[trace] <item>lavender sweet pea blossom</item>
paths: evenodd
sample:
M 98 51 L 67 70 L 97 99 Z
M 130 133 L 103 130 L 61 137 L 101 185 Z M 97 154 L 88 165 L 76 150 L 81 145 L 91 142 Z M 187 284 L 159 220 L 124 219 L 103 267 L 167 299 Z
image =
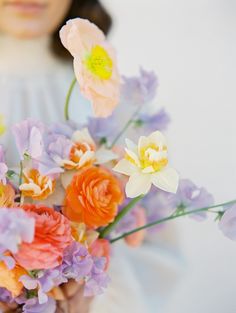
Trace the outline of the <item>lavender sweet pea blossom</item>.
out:
M 93 134 L 93 139 L 98 143 L 105 139 L 109 142 L 112 140 L 117 133 L 118 126 L 118 122 L 116 116 L 116 110 L 112 115 L 107 118 L 97 118 L 89 117 L 87 123 L 83 126 L 88 128 L 90 134 Z
M 234 203 L 234 205 L 226 209 L 219 223 L 219 227 L 220 229 L 226 237 L 230 238 L 230 239 L 235 241 L 236 239 L 236 206 Z
M 107 286 L 109 279 L 105 271 L 105 258 L 100 258 L 92 257 L 84 246 L 74 241 L 71 246 L 67 248 L 64 254 L 62 266 L 61 264 L 60 269 L 66 279 L 74 279 L 80 283 L 83 278 L 85 281 L 85 296 L 94 296 L 101 293 Z
M 12 131 L 15 138 L 16 143 L 20 156 L 21 160 L 23 160 L 25 155 L 29 156 L 34 159 L 34 158 L 38 158 L 42 155 L 43 149 L 43 135 L 44 127 L 42 123 L 38 121 L 32 119 L 28 119 L 16 124 L 12 127 Z
M 141 113 L 137 121 L 137 128 L 136 126 L 137 129 L 140 123 L 140 128 L 143 133 L 144 131 L 144 134 L 143 135 L 147 133 L 147 134 L 152 132 L 156 130 L 158 130 L 162 131 L 166 130 L 170 122 L 170 118 L 168 114 L 166 112 L 164 108 L 161 109 L 161 110 L 156 113 L 153 114 L 149 113 Z
M 47 302 L 40 304 L 37 298 L 36 297 L 29 299 L 23 296 L 22 296 L 15 299 L 18 304 L 23 305 L 22 310 L 23 313 L 55 313 L 56 311 L 56 301 L 50 297 L 49 296 Z
M 4 184 L 6 184 L 6 176 L 8 169 L 8 168 L 5 162 L 4 150 L 2 145 L 0 145 L 0 182 Z
M 146 211 L 147 223 L 151 223 L 166 217 L 172 214 L 175 210 L 176 209 L 172 207 L 172 194 L 161 190 L 157 190 L 156 188 L 152 188 L 150 192 L 141 200 L 140 204 Z M 147 230 L 147 231 L 151 233 L 156 232 L 163 228 L 164 224 L 160 224 L 152 227 Z
M 195 209 L 207 207 L 213 204 L 214 200 L 213 196 L 209 193 L 207 191 L 205 188 L 201 188 L 197 187 L 194 183 L 187 179 L 183 179 L 181 180 L 180 181 L 179 186 L 176 194 L 172 195 L 172 199 L 171 200 L 173 209 L 174 208 L 182 208 L 190 211 Z M 189 215 L 197 219 L 201 220 L 205 218 L 206 216 L 206 212 L 200 212 L 193 215 Z
M 47 302 L 49 298 L 47 294 L 51 289 L 52 291 L 53 287 L 58 286 L 63 283 L 67 282 L 67 280 L 62 274 L 59 269 L 53 269 L 51 270 L 41 271 L 37 273 L 36 278 L 31 277 L 27 275 L 25 275 L 21 276 L 20 280 L 23 284 L 26 289 L 31 290 L 38 289 L 38 300 L 39 304 L 42 304 Z
M 11 294 L 7 289 L 3 288 L 0 287 L 0 302 L 11 303 L 13 300 Z
M 89 297 L 101 294 L 103 293 L 105 288 L 107 288 L 110 281 L 110 279 L 106 273 L 104 271 L 105 266 L 106 262 L 105 258 L 98 258 L 94 257 L 93 260 L 93 265 L 92 269 L 90 273 L 86 278 L 85 285 L 84 296 L 88 296 Z
M 24 210 L 18 209 L 9 209 L 1 208 L 0 213 L 0 258 L 7 262 L 11 268 L 14 264 L 11 263 L 11 260 L 5 257 L 4 254 L 5 251 L 9 251 L 13 253 L 17 253 L 19 245 L 23 242 L 29 243 L 33 241 L 34 236 L 35 220 L 27 215 Z
M 123 76 L 123 83 L 121 87 L 121 102 L 125 102 L 127 104 L 131 104 L 139 106 L 140 105 L 144 104 L 153 100 L 156 94 L 158 83 L 157 77 L 153 71 L 145 71 L 145 70 L 141 68 L 140 70 L 140 74 L 139 76 L 131 77 L 127 77 Z
M 74 132 L 78 129 L 78 125 L 74 122 L 72 121 L 68 121 L 64 123 L 55 123 L 49 127 L 49 134 L 58 135 L 62 135 L 69 139 L 71 139 Z
M 53 176 L 63 172 L 64 170 L 62 169 L 64 165 L 66 160 L 68 160 L 71 149 L 73 145 L 72 141 L 67 138 L 63 135 L 50 134 L 46 134 L 44 141 L 44 145 L 45 149 L 42 155 L 38 160 L 34 160 L 34 165 L 39 171 L 42 175 Z

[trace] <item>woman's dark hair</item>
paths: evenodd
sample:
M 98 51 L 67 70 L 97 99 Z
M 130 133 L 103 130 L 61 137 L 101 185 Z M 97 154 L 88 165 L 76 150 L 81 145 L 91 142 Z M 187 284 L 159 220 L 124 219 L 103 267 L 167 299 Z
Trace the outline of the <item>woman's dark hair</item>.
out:
M 68 13 L 62 23 L 54 33 L 53 32 L 51 46 L 54 53 L 59 57 L 65 60 L 67 59 L 71 59 L 71 56 L 67 50 L 62 46 L 59 36 L 59 31 L 61 27 L 65 24 L 67 20 L 78 17 L 85 18 L 96 24 L 106 35 L 110 29 L 112 24 L 112 20 L 109 14 L 98 0 L 72 0 L 72 4 L 70 8 Z

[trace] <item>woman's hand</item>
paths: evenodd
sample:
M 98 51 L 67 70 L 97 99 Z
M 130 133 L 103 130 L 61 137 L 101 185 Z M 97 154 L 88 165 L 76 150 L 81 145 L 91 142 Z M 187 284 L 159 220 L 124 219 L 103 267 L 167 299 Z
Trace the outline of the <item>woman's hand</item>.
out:
M 56 313 L 89 313 L 89 307 L 92 300 L 92 298 L 84 297 L 83 292 L 84 286 L 75 282 L 76 281 L 70 281 L 70 282 L 61 287 L 63 293 L 65 297 L 65 300 L 59 301 L 58 302 L 58 307 Z

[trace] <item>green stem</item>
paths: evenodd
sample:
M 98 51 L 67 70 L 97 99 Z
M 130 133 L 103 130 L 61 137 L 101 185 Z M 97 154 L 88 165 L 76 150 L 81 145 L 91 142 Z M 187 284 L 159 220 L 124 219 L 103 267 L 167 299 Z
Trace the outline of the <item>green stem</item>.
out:
M 127 122 L 124 126 L 123 128 L 118 134 L 112 142 L 110 146 L 109 145 L 109 149 L 112 149 L 113 147 L 121 137 L 134 121 L 135 118 L 137 114 L 138 114 L 142 107 L 140 105 L 138 108 Z
M 147 224 L 141 227 L 139 227 L 131 231 L 125 233 L 117 237 L 110 240 L 111 243 L 113 243 L 128 236 L 141 230 L 143 230 L 157 225 L 168 221 L 173 220 L 180 217 L 197 213 L 207 211 L 214 208 L 221 207 L 229 205 L 236 203 L 236 200 L 232 200 L 232 201 L 211 206 L 194 210 L 190 211 L 185 211 L 181 213 L 173 214 L 170 216 Z M 217 212 L 215 211 L 215 213 L 219 213 Z
M 100 238 L 103 238 L 107 236 L 113 229 L 122 218 L 135 206 L 137 202 L 139 202 L 142 198 L 144 196 L 138 196 L 130 201 L 128 205 L 123 208 L 116 217 L 114 221 L 106 227 L 100 232 Z
M 67 94 L 65 102 L 64 111 L 64 115 L 66 120 L 69 120 L 69 105 L 71 96 L 75 85 L 77 80 L 76 79 L 75 77 L 73 80 L 74 81 L 72 81 Z
M 21 186 L 23 179 L 23 161 L 20 161 L 20 166 L 19 181 L 19 186 Z M 23 196 L 21 190 L 20 193 L 20 204 L 23 204 Z
M 20 161 L 20 166 L 19 181 L 19 187 L 22 183 L 23 177 L 23 161 Z

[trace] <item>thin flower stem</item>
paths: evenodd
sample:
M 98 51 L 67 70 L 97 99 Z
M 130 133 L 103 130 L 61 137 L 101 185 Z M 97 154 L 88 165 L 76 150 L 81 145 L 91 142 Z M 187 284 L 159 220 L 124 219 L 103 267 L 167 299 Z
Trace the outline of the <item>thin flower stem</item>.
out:
M 69 105 L 72 93 L 77 80 L 76 79 L 75 77 L 73 80 L 74 81 L 72 81 L 67 94 L 65 102 L 64 111 L 64 116 L 67 121 L 69 120 Z
M 112 142 L 110 146 L 109 145 L 109 149 L 112 149 L 113 147 L 122 136 L 125 132 L 131 125 L 134 122 L 135 118 L 139 112 L 141 110 L 142 106 L 139 106 L 138 108 L 127 122 L 122 129 L 115 138 Z
M 113 243 L 118 241 L 128 236 L 141 230 L 143 230 L 154 226 L 168 221 L 173 220 L 180 217 L 189 215 L 201 212 L 207 211 L 214 208 L 221 207 L 229 205 L 236 203 L 236 200 L 232 200 L 232 201 L 215 205 L 207 207 L 194 210 L 190 211 L 185 211 L 178 214 L 173 214 L 170 216 L 147 224 L 141 227 L 135 229 L 131 231 L 125 233 L 117 237 L 110 240 L 111 243 Z M 214 213 L 218 213 L 216 210 Z
M 23 179 L 23 161 L 20 161 L 20 166 L 19 181 L 19 186 L 21 186 Z M 21 191 L 20 192 L 20 204 L 22 205 L 24 201 L 24 198 Z
M 23 161 L 20 161 L 20 166 L 19 181 L 19 187 L 22 183 L 23 175 Z
M 98 237 L 102 238 L 106 237 L 113 229 L 124 216 L 140 201 L 143 197 L 144 196 L 138 196 L 130 201 L 128 205 L 123 208 L 116 217 L 114 221 L 106 227 L 100 232 L 100 236 Z

